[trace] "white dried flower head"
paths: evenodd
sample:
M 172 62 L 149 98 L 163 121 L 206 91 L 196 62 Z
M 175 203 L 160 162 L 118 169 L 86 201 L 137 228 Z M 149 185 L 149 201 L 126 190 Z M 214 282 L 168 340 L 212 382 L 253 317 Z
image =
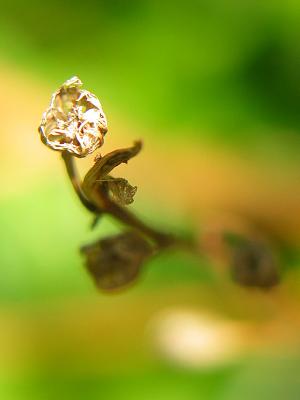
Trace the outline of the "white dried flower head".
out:
M 66 151 L 78 157 L 84 157 L 93 152 L 103 144 L 104 136 L 107 131 L 107 121 L 101 105 L 97 97 L 88 91 L 81 89 L 82 83 L 78 77 L 74 76 L 63 84 L 52 96 L 49 107 L 43 115 L 39 131 L 43 142 L 52 149 L 60 151 Z

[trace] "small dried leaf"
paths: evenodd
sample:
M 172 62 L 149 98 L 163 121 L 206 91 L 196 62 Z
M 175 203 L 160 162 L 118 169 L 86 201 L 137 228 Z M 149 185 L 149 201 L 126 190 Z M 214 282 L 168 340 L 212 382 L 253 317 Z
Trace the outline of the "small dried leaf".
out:
M 142 142 L 135 142 L 133 146 L 129 148 L 116 150 L 100 158 L 97 158 L 94 165 L 88 172 L 85 177 L 83 182 L 82 187 L 88 198 L 91 198 L 93 190 L 96 185 L 101 185 L 101 181 L 116 167 L 122 163 L 126 163 L 133 157 L 137 155 L 140 151 L 142 147 Z
M 110 195 L 113 201 L 123 206 L 131 204 L 134 200 L 134 195 L 136 194 L 137 188 L 136 186 L 131 186 L 126 179 L 122 178 L 115 178 L 108 176 L 107 176 L 106 180 L 106 184 Z
M 263 243 L 253 240 L 245 240 L 235 243 L 237 244 L 233 247 L 232 268 L 232 273 L 235 281 L 244 286 L 249 286 L 267 288 L 274 286 L 279 282 L 279 271 L 277 263 L 271 250 Z
M 125 233 L 99 240 L 95 243 L 85 246 L 81 250 L 86 258 L 86 267 L 91 274 L 97 286 L 103 290 L 109 291 L 125 287 L 136 279 L 143 265 L 149 258 L 153 254 L 153 250 L 150 244 L 138 233 L 134 231 L 130 231 Z

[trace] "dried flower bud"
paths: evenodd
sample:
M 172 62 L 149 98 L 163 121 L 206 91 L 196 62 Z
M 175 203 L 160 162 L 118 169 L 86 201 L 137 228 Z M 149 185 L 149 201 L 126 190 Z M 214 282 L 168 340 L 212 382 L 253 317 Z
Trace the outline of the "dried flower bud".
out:
M 100 289 L 108 291 L 122 288 L 133 282 L 139 274 L 141 268 L 153 253 L 152 246 L 138 233 L 134 231 L 130 231 L 125 233 L 99 240 L 98 242 L 85 246 L 81 250 L 86 258 L 86 266 Z
M 271 250 L 262 242 L 255 240 L 242 240 L 235 244 L 233 249 L 232 268 L 232 272 L 234 280 L 243 286 L 248 286 L 265 288 L 269 288 L 279 283 L 279 271 L 277 263 Z
M 52 96 L 49 107 L 43 115 L 39 131 L 43 142 L 52 149 L 60 151 L 67 151 L 78 157 L 84 157 L 93 152 L 103 144 L 104 136 L 107 131 L 107 121 L 98 98 L 88 91 L 81 89 L 82 83 L 78 77 L 74 76 L 63 84 Z

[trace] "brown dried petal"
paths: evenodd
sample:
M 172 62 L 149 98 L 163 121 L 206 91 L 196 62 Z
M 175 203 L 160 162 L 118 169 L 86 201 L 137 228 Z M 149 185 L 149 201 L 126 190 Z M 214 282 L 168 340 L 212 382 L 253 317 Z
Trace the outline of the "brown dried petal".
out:
M 104 136 L 107 131 L 107 122 L 101 105 L 97 97 L 88 91 L 81 89 L 82 83 L 79 78 L 75 76 L 63 84 L 52 96 L 50 106 L 43 115 L 39 131 L 43 142 L 52 149 L 60 151 L 66 151 L 78 157 L 83 157 L 93 152 L 103 144 Z
M 130 231 L 122 234 L 106 238 L 87 246 L 83 247 L 81 251 L 86 256 L 86 267 L 91 274 L 96 284 L 100 289 L 108 291 L 122 288 L 133 282 L 137 277 L 143 265 L 149 258 L 153 252 L 151 245 L 138 233 L 134 231 Z

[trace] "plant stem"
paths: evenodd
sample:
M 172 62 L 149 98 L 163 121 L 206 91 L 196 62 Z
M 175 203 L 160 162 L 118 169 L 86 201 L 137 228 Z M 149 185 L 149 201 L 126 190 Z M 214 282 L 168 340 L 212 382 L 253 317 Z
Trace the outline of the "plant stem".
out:
M 90 211 L 93 213 L 97 213 L 97 207 L 91 202 L 89 200 L 85 195 L 81 187 L 81 181 L 80 179 L 77 171 L 74 164 L 74 159 L 72 155 L 67 151 L 63 152 L 62 151 L 62 156 L 67 172 L 69 178 L 71 182 L 74 189 L 83 205 Z
M 176 246 L 193 252 L 197 251 L 194 243 L 178 238 L 173 235 L 159 231 L 149 226 L 142 221 L 135 215 L 126 209 L 111 200 L 104 191 L 99 190 L 94 193 L 93 202 L 88 199 L 82 189 L 80 178 L 74 164 L 74 158 L 69 152 L 63 152 L 62 155 L 64 161 L 68 176 L 70 179 L 73 187 L 82 204 L 91 212 L 97 215 L 105 214 L 105 213 L 110 215 L 124 224 L 139 231 L 153 241 L 159 248 L 163 248 L 171 246 Z

